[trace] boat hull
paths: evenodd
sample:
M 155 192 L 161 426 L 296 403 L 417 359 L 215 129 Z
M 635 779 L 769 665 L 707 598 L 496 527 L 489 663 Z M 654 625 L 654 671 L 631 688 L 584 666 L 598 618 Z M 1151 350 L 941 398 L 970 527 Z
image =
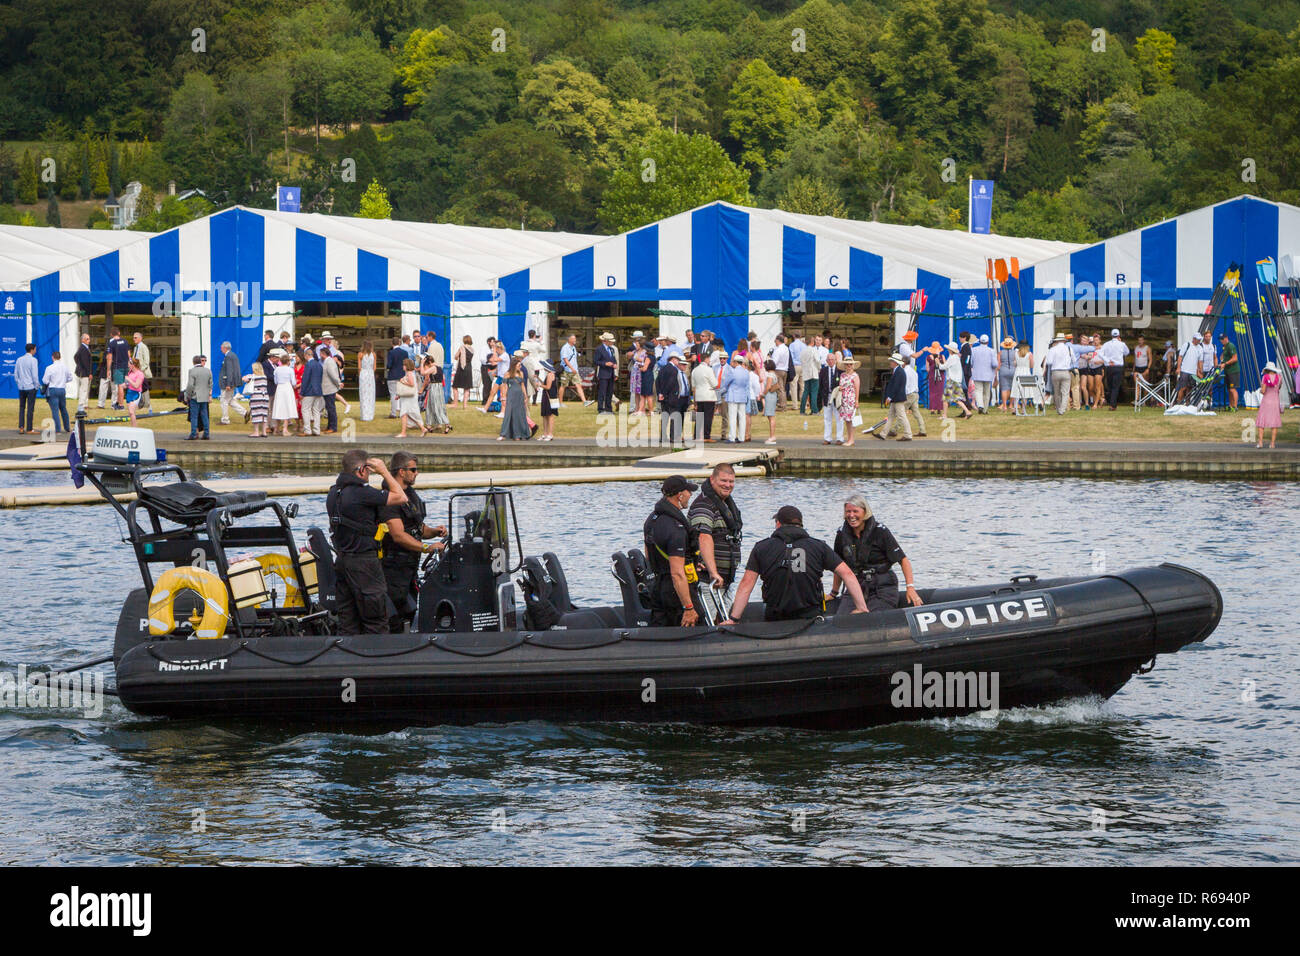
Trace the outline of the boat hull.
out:
M 1186 568 L 1163 565 L 1095 578 L 1022 582 L 930 592 L 923 607 L 857 615 L 841 614 L 811 622 L 743 622 L 727 632 L 657 628 L 625 628 L 465 634 L 420 634 L 137 642 L 117 661 L 118 691 L 127 707 L 145 716 L 258 718 L 322 724 L 430 725 L 539 720 L 561 723 L 615 721 L 847 728 L 1049 703 L 1082 696 L 1110 697 L 1155 657 L 1207 637 L 1222 616 L 1222 598 L 1210 580 Z

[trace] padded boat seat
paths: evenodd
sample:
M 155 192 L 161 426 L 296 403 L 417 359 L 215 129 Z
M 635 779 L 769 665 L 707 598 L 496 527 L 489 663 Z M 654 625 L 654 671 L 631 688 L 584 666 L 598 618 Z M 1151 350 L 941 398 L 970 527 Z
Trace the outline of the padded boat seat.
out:
M 557 556 L 552 552 L 547 552 L 542 555 L 542 562 L 552 583 L 551 600 L 555 607 L 562 615 L 576 609 L 571 599 L 568 583 Z
M 633 564 L 628 554 L 616 551 L 611 557 L 612 571 L 619 585 L 623 601 L 624 617 L 623 623 L 629 627 L 641 627 L 648 626 L 650 621 L 650 610 L 643 596 Z
M 603 607 L 584 607 L 567 612 L 561 616 L 559 626 L 569 630 L 588 629 L 611 629 L 624 627 L 623 612 L 621 608 Z
M 219 493 L 196 482 L 184 481 L 165 484 L 143 484 L 140 499 L 143 505 L 160 516 L 177 523 L 189 526 L 203 523 L 214 509 L 230 507 L 235 508 L 246 505 L 259 503 L 267 499 L 267 493 L 262 491 L 242 491 Z

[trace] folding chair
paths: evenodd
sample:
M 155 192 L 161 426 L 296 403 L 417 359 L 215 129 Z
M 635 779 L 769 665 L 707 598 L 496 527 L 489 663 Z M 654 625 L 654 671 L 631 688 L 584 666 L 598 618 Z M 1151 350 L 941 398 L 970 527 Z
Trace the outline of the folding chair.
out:
M 1164 408 L 1170 405 L 1173 398 L 1171 381 L 1167 376 L 1163 376 L 1159 381 L 1152 383 L 1141 377 L 1135 378 L 1136 388 L 1134 402 L 1135 412 L 1149 404 Z
M 1029 416 L 1029 412 L 1022 410 L 1022 402 L 1031 402 L 1035 409 L 1034 416 L 1045 414 L 1046 397 L 1044 393 L 1040 382 L 1036 375 L 1023 375 L 1015 377 L 1018 395 L 1015 401 L 1015 414 L 1019 416 Z

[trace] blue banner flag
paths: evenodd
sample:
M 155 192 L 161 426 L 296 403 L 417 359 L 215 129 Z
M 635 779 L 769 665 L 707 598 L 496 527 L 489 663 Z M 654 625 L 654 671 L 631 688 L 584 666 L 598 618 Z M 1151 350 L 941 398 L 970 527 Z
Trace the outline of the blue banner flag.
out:
M 277 210 L 291 212 L 300 212 L 300 202 L 301 194 L 300 187 L 279 187 L 277 191 Z
M 968 231 L 972 233 L 989 234 L 991 230 L 992 204 L 994 189 L 994 181 L 971 179 L 970 184 Z
M 84 475 L 76 467 L 82 460 L 78 443 L 77 433 L 75 429 L 70 435 L 66 454 L 69 462 L 72 481 L 75 487 L 79 489 L 84 485 Z

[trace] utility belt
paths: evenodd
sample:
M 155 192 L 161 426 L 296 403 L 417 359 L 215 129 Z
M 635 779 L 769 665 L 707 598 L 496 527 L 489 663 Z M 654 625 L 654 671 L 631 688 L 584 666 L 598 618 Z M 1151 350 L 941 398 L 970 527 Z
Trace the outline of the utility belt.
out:
M 870 586 L 877 589 L 892 586 L 897 589 L 897 577 L 892 569 L 892 565 L 872 566 L 858 572 L 857 576 L 860 584 L 865 587 Z

